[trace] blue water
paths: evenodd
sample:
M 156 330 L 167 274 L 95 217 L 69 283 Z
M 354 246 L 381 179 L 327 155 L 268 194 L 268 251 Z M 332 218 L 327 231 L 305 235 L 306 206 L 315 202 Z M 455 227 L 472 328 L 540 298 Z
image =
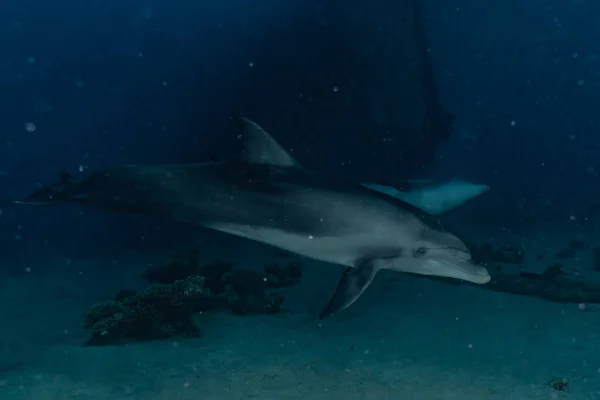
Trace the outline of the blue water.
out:
M 472 0 L 332 1 L 165 0 L 83 1 L 2 0 L 0 8 L 0 398 L 11 399 L 478 399 L 597 399 L 600 395 L 600 316 L 594 288 L 600 289 L 600 234 L 598 188 L 600 149 L 600 5 L 589 0 L 484 2 Z M 523 256 L 516 261 L 487 255 L 486 266 L 495 278 L 518 283 L 516 288 L 454 284 L 384 270 L 353 307 L 323 322 L 317 319 L 344 269 L 275 251 L 267 246 L 167 220 L 104 212 L 69 204 L 52 207 L 25 207 L 11 204 L 68 171 L 77 181 L 110 166 L 129 164 L 182 164 L 226 159 L 236 153 L 233 116 L 248 116 L 268 129 L 307 168 L 337 180 L 389 184 L 408 179 L 462 180 L 490 186 L 490 190 L 443 216 L 465 242 Z M 142 291 L 152 287 L 142 276 L 149 267 L 163 266 L 176 257 L 187 259 L 193 250 L 201 266 L 222 258 L 262 278 L 265 265 L 302 264 L 302 280 L 279 290 L 285 300 L 279 313 L 238 316 L 230 309 L 194 314 L 202 335 L 170 335 L 152 340 L 122 340 L 106 346 L 84 346 L 91 336 L 83 321 L 93 304 L 110 301 L 123 289 Z M 428 132 L 409 123 L 419 102 L 443 125 L 439 106 L 454 117 L 449 139 L 440 125 Z M 417 62 L 419 74 L 407 79 L 402 69 Z M 558 279 L 539 275 L 560 262 Z M 545 294 L 562 294 L 562 302 L 542 294 L 537 283 L 544 282 Z M 409 57 L 398 49 L 418 49 Z

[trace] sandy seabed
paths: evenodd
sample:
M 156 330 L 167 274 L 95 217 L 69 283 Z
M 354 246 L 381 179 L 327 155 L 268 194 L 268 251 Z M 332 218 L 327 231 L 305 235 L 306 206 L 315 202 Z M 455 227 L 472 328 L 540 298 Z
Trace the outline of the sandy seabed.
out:
M 497 293 L 465 285 L 455 286 L 387 271 L 381 272 L 364 296 L 350 309 L 325 321 L 317 321 L 318 312 L 331 295 L 342 268 L 304 260 L 305 272 L 302 282 L 286 291 L 286 311 L 276 316 L 242 317 L 219 313 L 204 313 L 196 319 L 204 334 L 201 338 L 136 343 L 122 346 L 82 347 L 88 335 L 81 328 L 82 317 L 92 303 L 108 300 L 120 289 L 141 285 L 139 277 L 149 260 L 129 254 L 126 259 L 73 261 L 53 259 L 38 265 L 28 265 L 25 273 L 0 278 L 0 397 L 4 400 L 118 400 L 125 399 L 162 400 L 195 399 L 210 400 L 383 399 L 460 400 L 593 399 L 600 399 L 600 309 L 593 305 L 557 304 L 534 298 Z M 266 263 L 271 253 L 249 247 L 238 252 L 246 262 Z M 557 376 L 569 379 L 569 392 L 555 391 L 548 383 Z

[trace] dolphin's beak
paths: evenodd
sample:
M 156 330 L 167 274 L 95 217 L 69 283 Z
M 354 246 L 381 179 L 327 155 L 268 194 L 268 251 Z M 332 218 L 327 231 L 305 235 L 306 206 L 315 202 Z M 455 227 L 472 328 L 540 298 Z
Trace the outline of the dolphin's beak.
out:
M 430 260 L 429 263 L 433 264 L 431 272 L 435 275 L 458 279 L 478 284 L 484 284 L 490 281 L 491 277 L 486 268 L 467 261 L 448 261 Z
M 457 274 L 456 278 L 465 280 L 473 283 L 480 284 L 484 284 L 490 281 L 491 277 L 487 269 L 483 267 L 467 261 L 455 264 L 451 264 L 448 266 L 458 273 Z

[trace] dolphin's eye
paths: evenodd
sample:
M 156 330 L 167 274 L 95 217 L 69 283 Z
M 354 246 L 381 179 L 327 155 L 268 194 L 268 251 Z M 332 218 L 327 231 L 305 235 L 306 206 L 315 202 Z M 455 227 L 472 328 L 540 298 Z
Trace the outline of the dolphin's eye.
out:
M 415 257 L 421 257 L 427 254 L 428 249 L 424 247 L 420 247 L 416 249 L 415 248 L 414 253 Z

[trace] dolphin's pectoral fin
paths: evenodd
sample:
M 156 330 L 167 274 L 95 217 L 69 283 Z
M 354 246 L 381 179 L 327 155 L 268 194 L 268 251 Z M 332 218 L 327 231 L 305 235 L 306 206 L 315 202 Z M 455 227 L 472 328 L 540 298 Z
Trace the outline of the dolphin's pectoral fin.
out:
M 373 259 L 358 261 L 355 267 L 347 268 L 339 282 L 335 292 L 331 299 L 321 313 L 319 318 L 323 319 L 331 315 L 347 308 L 355 302 L 362 294 L 372 281 L 378 270 Z

